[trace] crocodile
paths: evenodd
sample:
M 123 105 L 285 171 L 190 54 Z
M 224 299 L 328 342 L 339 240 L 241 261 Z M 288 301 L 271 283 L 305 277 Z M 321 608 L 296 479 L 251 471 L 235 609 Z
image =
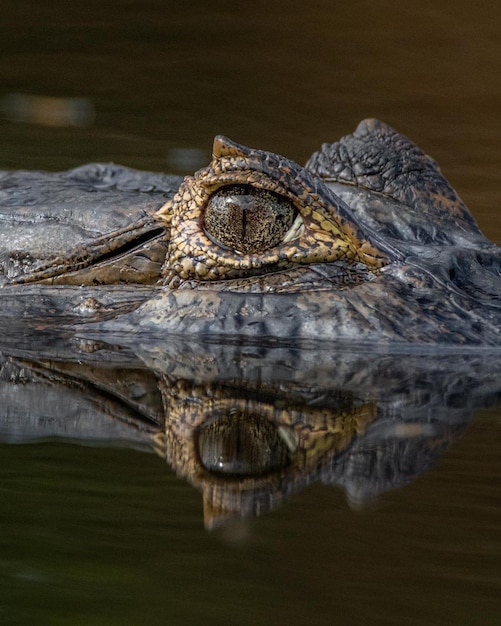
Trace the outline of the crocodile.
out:
M 1 292 L 0 317 L 83 327 L 89 332 L 167 333 L 172 335 L 243 338 L 253 340 L 319 340 L 464 346 L 501 346 L 501 249 L 484 236 L 462 200 L 441 173 L 437 163 L 410 140 L 380 120 L 362 120 L 354 133 L 322 146 L 303 167 L 279 155 L 239 145 L 223 136 L 215 137 L 211 163 L 191 176 L 181 177 L 141 172 L 120 166 L 92 164 L 57 174 L 38 172 L 5 172 L 0 175 L 0 278 Z

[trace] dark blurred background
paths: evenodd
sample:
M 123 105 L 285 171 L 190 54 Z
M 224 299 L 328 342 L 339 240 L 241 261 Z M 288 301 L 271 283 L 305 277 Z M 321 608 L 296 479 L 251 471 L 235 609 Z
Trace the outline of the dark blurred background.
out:
M 145 169 L 189 173 L 207 162 L 213 136 L 220 132 L 250 146 L 273 150 L 303 163 L 317 146 L 352 131 L 359 120 L 372 115 L 383 119 L 409 136 L 436 158 L 491 238 L 501 242 L 501 219 L 498 215 L 501 125 L 499 119 L 501 96 L 501 5 L 491 1 L 475 2 L 445 0 L 405 3 L 395 0 L 346 2 L 320 1 L 232 2 L 193 0 L 84 0 L 72 3 L 60 0 L 4 0 L 0 25 L 0 168 L 66 169 L 86 161 L 113 161 Z

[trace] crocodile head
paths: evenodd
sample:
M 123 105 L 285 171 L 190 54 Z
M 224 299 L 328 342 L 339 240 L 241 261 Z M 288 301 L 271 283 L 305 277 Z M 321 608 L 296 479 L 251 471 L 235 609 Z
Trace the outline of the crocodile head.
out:
M 112 166 L 88 166 L 58 175 L 20 172 L 3 176 L 2 183 L 6 201 L 0 245 L 0 282 L 3 286 L 3 307 L 6 317 L 27 316 L 26 307 L 45 320 L 51 315 L 99 325 L 119 331 L 264 338 L 477 345 L 501 346 L 501 250 L 484 237 L 462 201 L 441 173 L 436 163 L 411 141 L 382 122 L 365 119 L 352 134 L 324 146 L 302 167 L 284 157 L 239 145 L 223 137 L 216 137 L 210 165 L 183 180 Z
M 184 179 L 176 196 L 161 209 L 158 216 L 170 226 L 169 248 L 161 276 L 169 291 L 148 305 L 149 315 L 176 332 L 336 339 L 424 343 L 501 344 L 500 250 L 483 236 L 465 205 L 441 173 L 436 163 L 411 141 L 381 121 L 365 119 L 354 133 L 315 152 L 304 168 L 281 156 L 240 146 L 223 137 L 216 137 L 211 165 Z

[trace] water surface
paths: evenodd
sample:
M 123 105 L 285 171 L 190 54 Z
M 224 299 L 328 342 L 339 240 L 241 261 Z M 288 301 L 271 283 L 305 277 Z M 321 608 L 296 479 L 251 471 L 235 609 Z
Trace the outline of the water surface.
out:
M 357 438 L 338 442 L 333 484 L 321 483 L 316 467 L 275 506 L 272 498 L 262 515 L 230 516 L 226 523 L 206 529 L 201 483 L 179 475 L 143 438 L 162 421 L 162 395 L 149 378 L 130 378 L 131 369 L 166 377 L 164 353 L 125 354 L 113 383 L 96 385 L 92 361 L 73 354 L 70 370 L 61 371 L 67 355 L 52 342 L 41 355 L 32 339 L 19 334 L 2 347 L 8 359 L 2 364 L 0 508 L 0 616 L 4 624 L 213 624 L 228 623 L 353 624 L 497 624 L 501 618 L 500 461 L 501 422 L 497 363 L 487 355 L 438 369 L 436 358 L 413 371 L 406 356 L 397 360 L 390 377 L 397 387 L 366 377 L 345 377 L 344 410 L 373 406 L 361 443 L 374 453 L 370 465 L 356 464 Z M 2 7 L 0 62 L 0 167 L 60 170 L 89 161 L 111 161 L 151 170 L 187 173 L 207 163 L 214 134 L 223 133 L 242 143 L 278 152 L 303 163 L 320 144 L 351 132 L 362 117 L 378 117 L 407 134 L 437 160 L 490 239 L 501 243 L 499 203 L 501 69 L 500 8 L 492 2 L 360 2 L 349 4 L 287 2 L 240 4 L 115 1 L 75 3 L 18 1 Z M 240 380 L 264 371 L 259 390 L 269 404 L 272 371 L 288 395 L 310 407 L 333 406 L 333 358 L 314 367 L 284 354 L 266 370 L 266 357 L 249 353 Z M 347 468 L 373 479 L 369 493 L 346 492 Z M 174 377 L 196 386 L 213 383 L 187 367 Z M 399 455 L 385 456 L 392 447 L 380 445 L 385 436 L 398 444 Z M 291 390 L 289 386 L 300 371 L 311 374 Z M 117 350 L 100 360 L 117 367 Z M 198 366 L 223 362 L 206 354 Z M 370 367 L 376 355 L 365 354 Z

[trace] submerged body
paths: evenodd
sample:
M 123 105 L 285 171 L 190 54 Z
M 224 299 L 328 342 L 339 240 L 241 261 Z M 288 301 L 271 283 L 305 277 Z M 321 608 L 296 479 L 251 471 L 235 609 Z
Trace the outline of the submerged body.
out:
M 200 335 L 285 339 L 307 339 L 496 346 L 501 346 L 501 250 L 484 237 L 463 203 L 441 174 L 435 162 L 409 140 L 381 122 L 367 119 L 351 134 L 315 153 L 304 168 L 280 156 L 246 148 L 217 136 L 211 165 L 186 178 L 143 173 L 115 166 L 87 166 L 61 174 L 7 172 L 0 176 L 0 278 L 1 284 L 0 315 L 74 324 L 84 322 L 91 331 L 160 332 Z

